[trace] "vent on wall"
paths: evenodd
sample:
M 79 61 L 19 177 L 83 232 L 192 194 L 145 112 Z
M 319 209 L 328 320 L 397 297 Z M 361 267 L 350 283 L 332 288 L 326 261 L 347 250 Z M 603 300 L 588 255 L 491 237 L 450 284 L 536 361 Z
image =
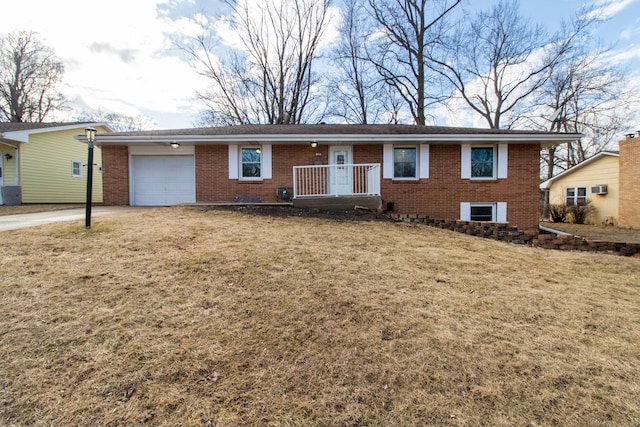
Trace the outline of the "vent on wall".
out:
M 607 185 L 598 185 L 596 186 L 592 186 L 591 188 L 591 192 L 592 194 L 596 194 L 603 195 L 608 193 Z

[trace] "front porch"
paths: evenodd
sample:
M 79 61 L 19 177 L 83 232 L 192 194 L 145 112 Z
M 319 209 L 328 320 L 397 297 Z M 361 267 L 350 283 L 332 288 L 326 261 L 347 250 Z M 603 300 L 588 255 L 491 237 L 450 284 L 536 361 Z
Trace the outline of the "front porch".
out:
M 300 166 L 293 166 L 293 202 L 295 207 L 331 209 L 351 209 L 359 207 L 375 210 L 380 210 L 382 206 L 380 187 L 381 172 L 379 164 L 343 164 Z

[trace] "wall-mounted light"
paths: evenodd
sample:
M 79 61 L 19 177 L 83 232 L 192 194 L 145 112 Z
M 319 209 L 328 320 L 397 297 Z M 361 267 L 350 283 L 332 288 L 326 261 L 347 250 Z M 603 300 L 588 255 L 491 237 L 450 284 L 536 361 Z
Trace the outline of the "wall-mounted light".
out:
M 258 154 L 261 154 L 261 147 L 258 147 L 256 150 L 257 155 Z
M 314 148 L 316 148 L 318 145 L 317 141 L 312 141 L 311 143 L 311 147 Z
M 7 161 L 13 158 L 13 156 L 9 153 L 7 153 L 3 156 L 5 157 Z
M 180 146 L 180 144 L 174 141 L 175 142 L 170 143 L 170 146 L 173 148 L 179 148 Z

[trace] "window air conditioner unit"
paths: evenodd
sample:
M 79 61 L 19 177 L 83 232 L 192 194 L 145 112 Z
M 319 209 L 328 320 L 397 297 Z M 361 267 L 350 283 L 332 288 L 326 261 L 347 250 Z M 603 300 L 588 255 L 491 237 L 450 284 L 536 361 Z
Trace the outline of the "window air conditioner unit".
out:
M 591 187 L 591 193 L 594 194 L 603 195 L 608 193 L 607 185 L 598 185 L 596 186 Z

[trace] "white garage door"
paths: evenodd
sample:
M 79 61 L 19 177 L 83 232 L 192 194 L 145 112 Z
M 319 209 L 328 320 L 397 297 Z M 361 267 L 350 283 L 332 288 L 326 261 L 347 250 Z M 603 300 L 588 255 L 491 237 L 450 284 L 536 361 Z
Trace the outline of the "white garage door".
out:
M 190 155 L 176 155 L 172 156 L 152 155 L 137 155 L 132 157 L 132 181 L 133 191 L 131 204 L 138 206 L 165 206 L 183 203 L 195 203 L 195 179 L 194 156 Z

